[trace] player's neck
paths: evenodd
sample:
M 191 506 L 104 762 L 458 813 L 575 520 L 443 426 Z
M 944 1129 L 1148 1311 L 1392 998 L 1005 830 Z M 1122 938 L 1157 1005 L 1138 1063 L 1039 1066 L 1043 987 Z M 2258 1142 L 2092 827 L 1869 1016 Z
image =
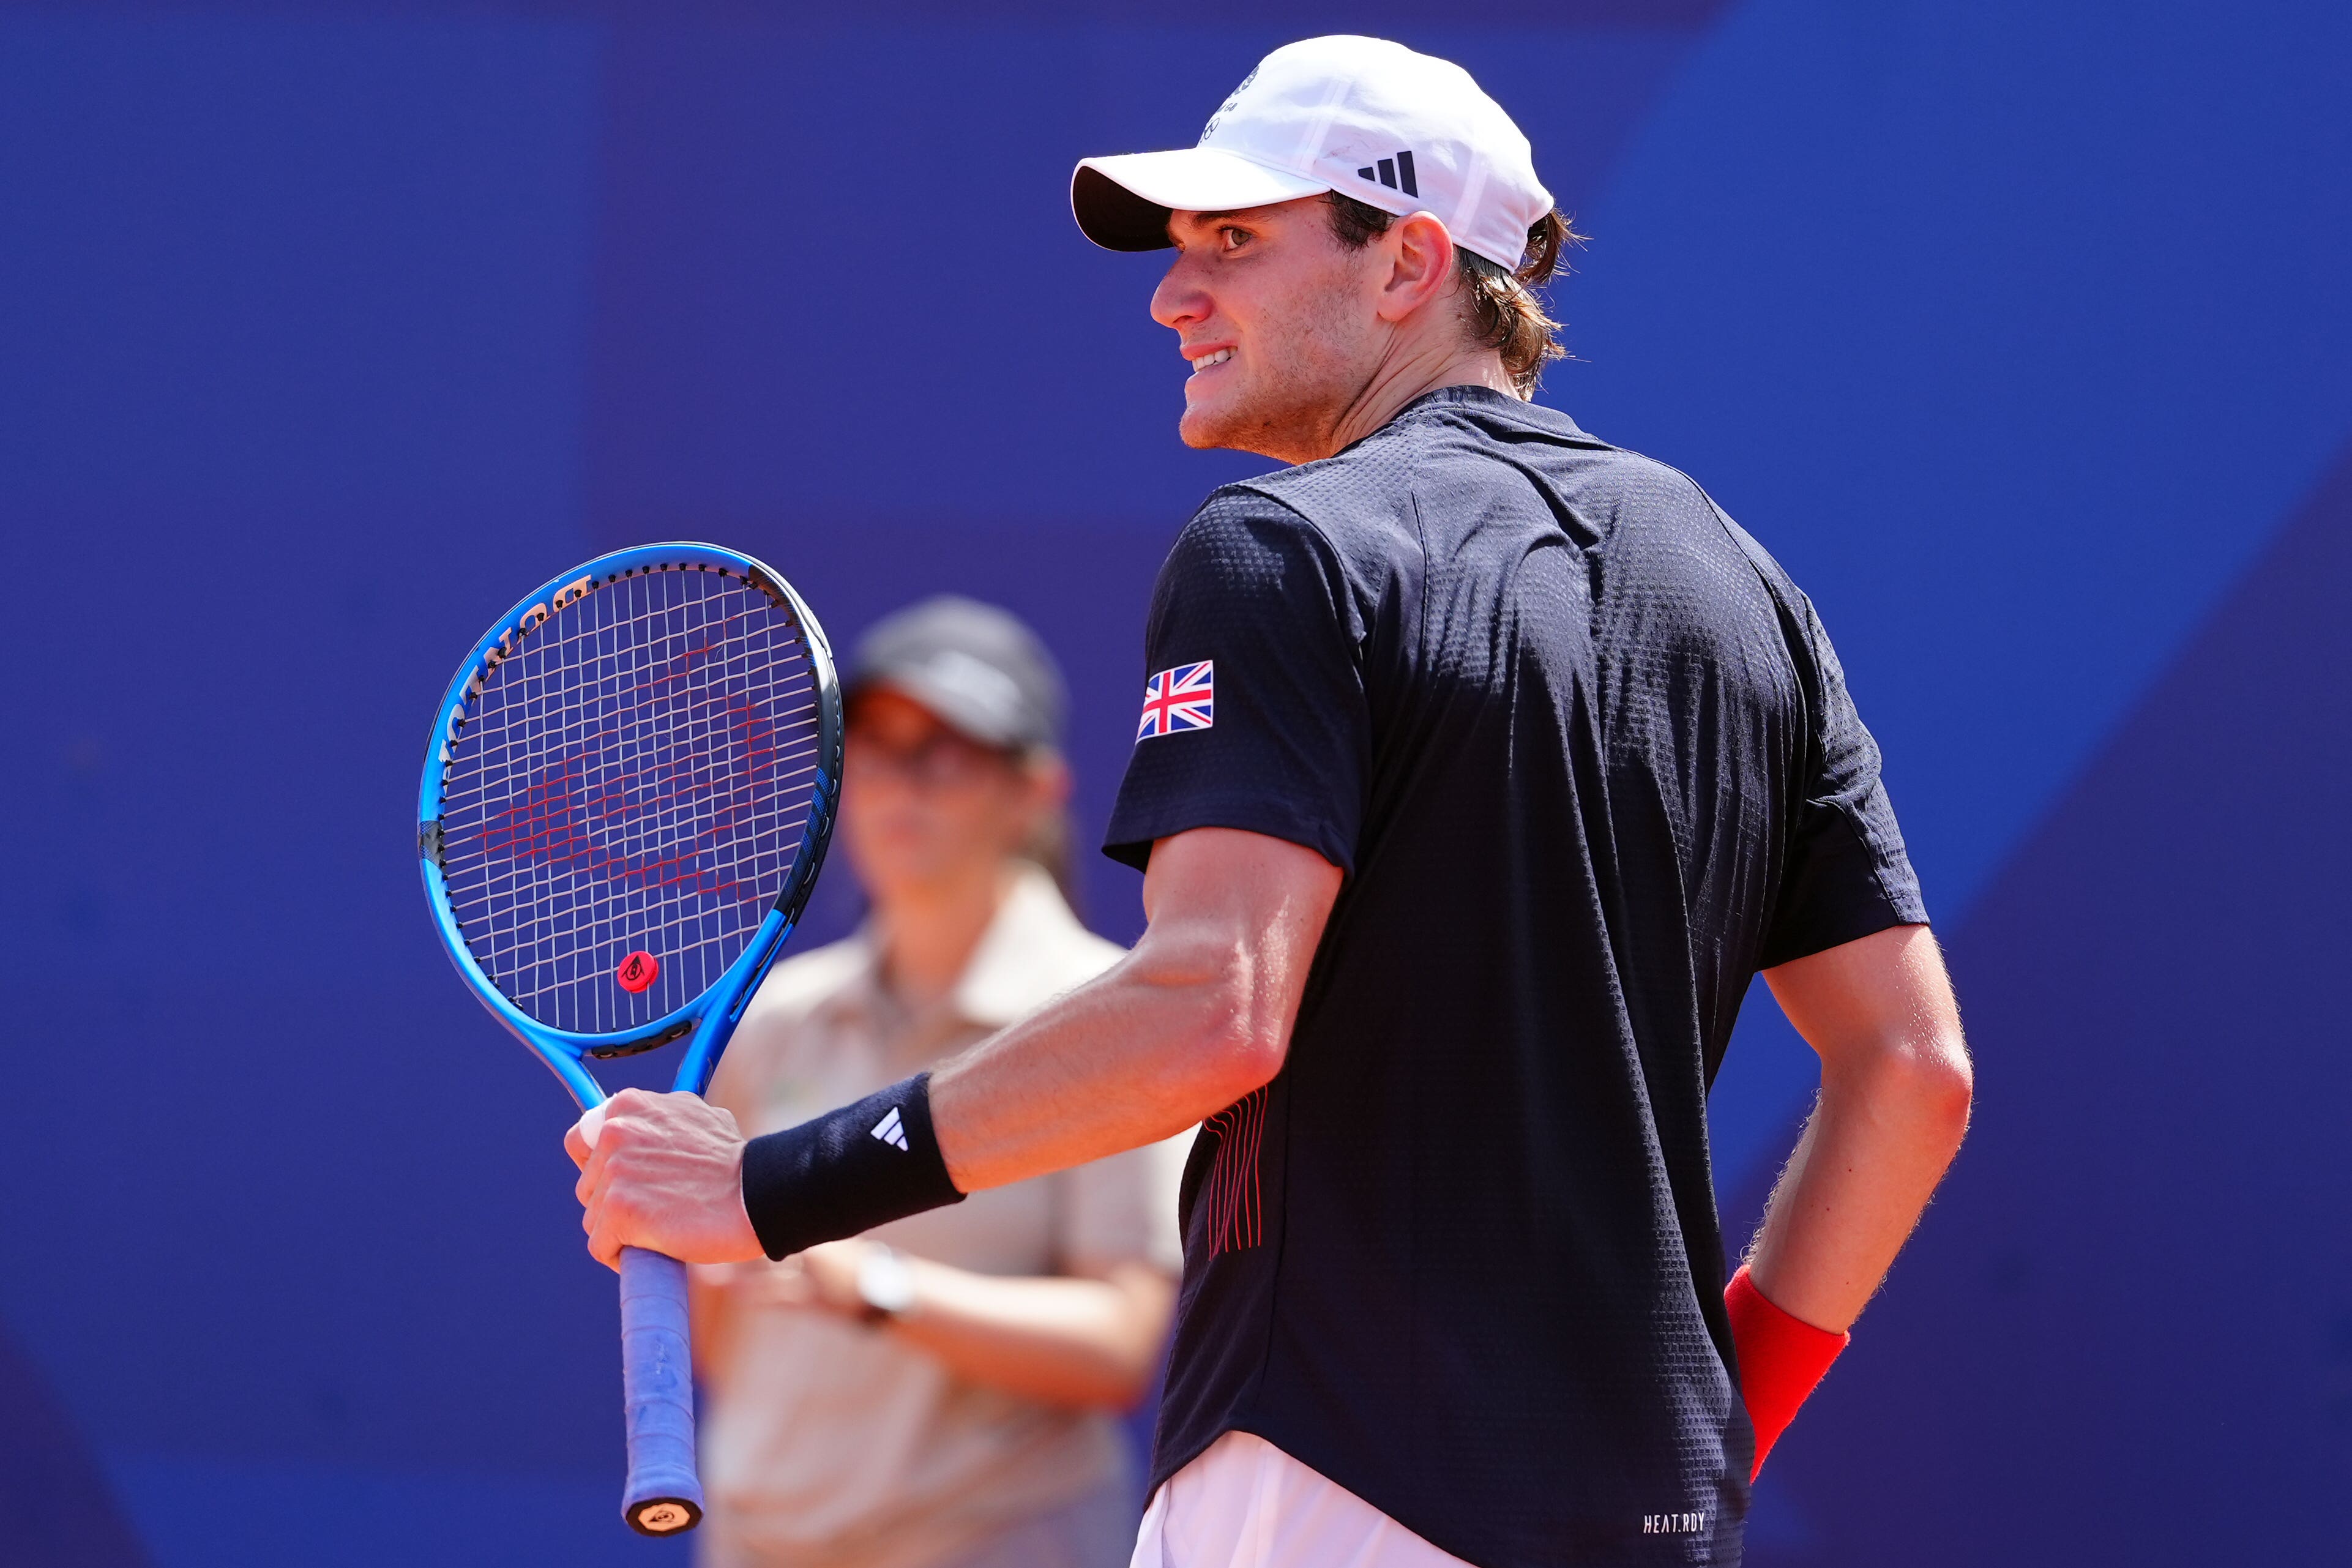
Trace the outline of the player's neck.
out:
M 1332 426 L 1316 458 L 1328 457 L 1384 426 L 1408 404 L 1430 392 L 1452 385 L 1482 385 L 1516 398 L 1519 395 L 1496 350 L 1465 350 L 1456 342 L 1447 341 L 1404 348 L 1386 357 Z
M 887 905 L 875 910 L 884 977 L 893 991 L 910 1007 L 923 1008 L 951 991 L 998 912 L 1013 877 L 1003 867 L 987 867 L 969 875 L 897 890 Z

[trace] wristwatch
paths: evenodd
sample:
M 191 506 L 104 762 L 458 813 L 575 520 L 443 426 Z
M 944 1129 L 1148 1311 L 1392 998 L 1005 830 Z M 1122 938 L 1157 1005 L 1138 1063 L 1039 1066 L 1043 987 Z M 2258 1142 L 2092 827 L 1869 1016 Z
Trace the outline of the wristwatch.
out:
M 870 1243 L 857 1261 L 855 1285 L 861 1303 L 860 1320 L 871 1324 L 911 1316 L 915 1302 L 914 1274 L 905 1256 L 885 1244 Z

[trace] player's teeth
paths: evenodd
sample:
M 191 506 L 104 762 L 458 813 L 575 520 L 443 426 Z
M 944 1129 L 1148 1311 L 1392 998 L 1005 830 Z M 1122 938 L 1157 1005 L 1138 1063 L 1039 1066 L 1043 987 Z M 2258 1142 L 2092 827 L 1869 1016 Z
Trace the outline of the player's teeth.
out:
M 1224 362 L 1232 357 L 1234 350 L 1227 349 L 1218 351 L 1200 358 L 1193 362 L 1193 368 L 1196 373 Z

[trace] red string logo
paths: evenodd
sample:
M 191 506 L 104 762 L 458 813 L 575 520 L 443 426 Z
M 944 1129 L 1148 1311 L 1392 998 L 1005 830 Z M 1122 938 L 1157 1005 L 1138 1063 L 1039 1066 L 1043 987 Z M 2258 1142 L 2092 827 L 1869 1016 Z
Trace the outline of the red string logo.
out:
M 616 968 L 615 978 L 624 990 L 638 994 L 650 987 L 657 979 L 660 966 L 657 959 L 648 952 L 639 949 L 627 954 Z

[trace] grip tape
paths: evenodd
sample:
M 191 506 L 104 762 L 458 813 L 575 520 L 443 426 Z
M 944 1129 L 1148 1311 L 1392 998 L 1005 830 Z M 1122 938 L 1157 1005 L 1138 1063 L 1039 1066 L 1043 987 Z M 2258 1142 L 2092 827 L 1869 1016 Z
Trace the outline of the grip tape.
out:
M 703 1499 L 696 1467 L 695 1432 L 685 1265 L 662 1254 L 625 1247 L 620 1258 L 621 1312 L 628 1474 L 624 1497 L 624 1517 L 631 1528 L 645 1535 L 666 1536 L 692 1530 L 703 1515 Z

